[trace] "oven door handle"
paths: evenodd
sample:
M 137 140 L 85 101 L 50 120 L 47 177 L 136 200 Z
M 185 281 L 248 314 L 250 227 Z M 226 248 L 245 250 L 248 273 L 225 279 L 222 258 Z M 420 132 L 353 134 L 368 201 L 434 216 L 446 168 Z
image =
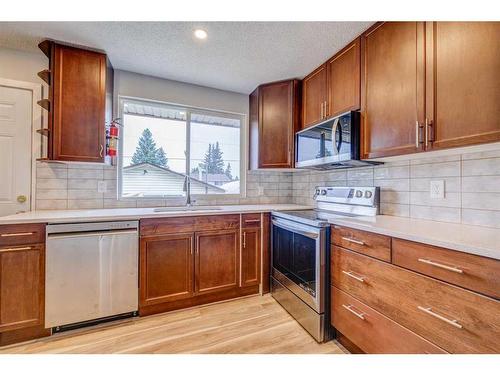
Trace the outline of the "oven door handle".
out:
M 312 239 L 317 239 L 320 235 L 317 233 L 304 230 L 296 226 L 291 225 L 287 224 L 283 224 L 282 222 L 278 222 L 276 219 L 272 219 L 272 224 L 283 229 L 296 233 L 303 235 Z

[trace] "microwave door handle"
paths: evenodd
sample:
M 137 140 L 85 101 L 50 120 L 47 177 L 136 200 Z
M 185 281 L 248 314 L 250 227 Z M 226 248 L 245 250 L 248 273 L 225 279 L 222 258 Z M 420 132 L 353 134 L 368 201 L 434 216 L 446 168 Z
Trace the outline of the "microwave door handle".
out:
M 333 155 L 338 155 L 340 150 L 341 138 L 341 134 L 340 132 L 339 136 L 340 141 L 337 148 L 336 136 L 339 129 L 339 122 L 340 122 L 339 118 L 336 118 L 332 126 L 332 145 Z
M 317 239 L 320 235 L 317 233 L 306 231 L 297 227 L 293 226 L 285 225 L 282 223 L 278 223 L 275 219 L 271 222 L 276 226 L 294 233 L 300 234 L 313 239 Z

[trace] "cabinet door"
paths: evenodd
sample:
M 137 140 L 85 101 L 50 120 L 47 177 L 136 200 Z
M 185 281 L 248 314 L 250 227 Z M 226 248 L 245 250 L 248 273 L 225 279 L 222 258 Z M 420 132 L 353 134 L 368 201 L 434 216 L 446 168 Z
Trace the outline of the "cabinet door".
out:
M 360 106 L 360 39 L 357 39 L 347 46 L 333 57 L 327 64 L 327 91 L 328 95 L 327 116 L 334 116 L 350 110 L 359 110 Z
M 53 157 L 56 160 L 91 162 L 104 162 L 105 112 L 106 80 L 106 55 L 56 44 L 52 69 L 54 74 L 53 81 L 53 101 L 52 116 L 53 122 L 52 127 L 53 135 L 52 139 Z
M 434 149 L 469 145 L 500 140 L 500 22 L 430 22 L 426 24 L 428 65 L 427 88 L 427 118 L 432 121 L 429 138 L 435 141 L 430 143 Z
M 298 125 L 297 81 L 292 80 L 264 85 L 259 88 L 259 132 L 258 159 L 260 168 L 293 168 L 294 164 L 294 135 Z
M 239 285 L 239 266 L 240 262 L 239 251 L 239 228 L 232 230 L 205 231 L 196 233 L 196 254 L 195 258 L 196 274 L 196 293 L 199 294 L 216 292 L 240 286 Z
M 249 286 L 258 285 L 260 282 L 261 260 L 261 232 L 259 228 L 248 228 L 242 230 L 241 265 L 241 286 Z
M 44 286 L 45 264 L 45 250 L 43 245 L 31 245 L 21 246 L 0 247 L 0 332 L 44 324 Z
M 302 128 L 305 128 L 325 118 L 326 116 L 325 110 L 326 106 L 326 90 L 327 74 L 326 63 L 303 79 L 302 86 Z
M 425 97 L 425 67 L 424 22 L 387 22 L 376 24 L 363 35 L 361 40 L 362 50 L 362 99 L 361 105 L 363 125 L 363 148 L 362 152 L 364 158 L 370 158 L 414 153 L 422 150 L 421 144 L 422 136 L 419 132 L 419 124 L 423 126 Z
M 140 305 L 143 306 L 173 301 L 190 297 L 193 295 L 193 273 L 194 269 L 193 264 L 194 233 L 186 233 L 184 234 L 173 234 L 142 238 L 140 252 Z

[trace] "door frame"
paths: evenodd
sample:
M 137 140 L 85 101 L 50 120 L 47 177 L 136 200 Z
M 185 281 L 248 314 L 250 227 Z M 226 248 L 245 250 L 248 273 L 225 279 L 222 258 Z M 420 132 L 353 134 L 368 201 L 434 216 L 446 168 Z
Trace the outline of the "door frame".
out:
M 31 177 L 30 200 L 29 210 L 33 211 L 35 207 L 36 197 L 36 177 L 37 155 L 41 155 L 42 149 L 41 135 L 37 136 L 36 130 L 43 128 L 43 125 L 46 124 L 48 116 L 43 116 L 42 108 L 36 103 L 42 99 L 42 92 L 43 88 L 42 84 L 37 84 L 33 82 L 13 80 L 0 77 L 0 86 L 30 91 L 32 95 L 32 110 L 31 133 Z

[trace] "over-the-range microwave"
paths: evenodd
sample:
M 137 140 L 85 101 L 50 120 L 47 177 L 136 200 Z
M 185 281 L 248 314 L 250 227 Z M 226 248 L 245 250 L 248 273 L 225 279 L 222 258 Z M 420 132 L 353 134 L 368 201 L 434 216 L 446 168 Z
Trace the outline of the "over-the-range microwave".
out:
M 376 162 L 360 160 L 360 112 L 350 111 L 328 120 L 300 131 L 296 133 L 296 161 L 295 165 L 297 168 L 326 169 L 336 169 L 358 167 L 377 164 L 381 163 Z

